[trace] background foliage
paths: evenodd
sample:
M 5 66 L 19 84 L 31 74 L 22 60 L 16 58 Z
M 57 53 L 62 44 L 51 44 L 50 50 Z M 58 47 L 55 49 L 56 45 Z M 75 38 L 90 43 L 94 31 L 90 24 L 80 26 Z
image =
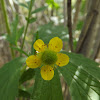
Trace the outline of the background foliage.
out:
M 99 66 L 100 60 L 100 38 L 99 40 L 100 34 L 100 11 L 99 7 L 100 3 L 99 0 L 96 1 L 92 0 L 39 0 L 38 2 L 35 0 L 0 0 L 0 20 L 1 18 L 0 25 L 0 43 L 3 45 L 0 45 L 0 66 L 2 66 L 0 69 L 0 99 L 3 100 L 60 100 L 100 100 L 100 70 Z M 35 53 L 33 46 L 34 42 L 39 38 L 43 40 L 48 45 L 49 40 L 54 37 L 60 37 L 63 41 L 63 49 L 61 52 L 66 54 L 69 56 L 70 60 L 69 64 L 63 67 L 59 67 L 55 70 L 55 74 L 53 79 L 49 81 L 44 81 L 41 77 L 40 73 L 40 69 L 31 69 L 27 68 L 25 61 L 28 56 Z M 69 42 L 70 38 L 70 31 L 72 31 L 72 37 L 73 42 L 72 46 L 74 50 L 74 52 L 71 51 Z M 68 1 L 71 1 L 71 16 L 69 16 L 68 11 Z M 71 19 L 70 26 L 68 26 L 68 17 L 72 18 Z

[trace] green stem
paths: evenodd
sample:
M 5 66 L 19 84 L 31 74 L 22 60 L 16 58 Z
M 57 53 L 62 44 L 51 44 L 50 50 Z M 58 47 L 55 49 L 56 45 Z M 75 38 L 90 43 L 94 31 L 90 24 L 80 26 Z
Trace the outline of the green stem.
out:
M 3 11 L 5 21 L 6 25 L 7 32 L 10 36 L 11 33 L 9 24 L 8 19 L 6 8 L 4 0 L 1 0 L 1 3 Z M 12 58 L 16 57 L 15 56 L 14 52 L 12 48 L 10 48 L 11 50 Z M 11 46 L 12 46 L 10 43 L 8 44 Z
M 33 1 L 34 0 L 31 0 L 30 5 L 28 16 L 27 22 L 24 34 L 24 37 L 22 43 L 21 48 L 23 51 L 23 47 L 24 45 L 25 39 L 27 32 L 28 27 L 29 25 L 29 21 L 31 14 L 32 7 Z M 22 56 L 22 52 L 20 55 Z

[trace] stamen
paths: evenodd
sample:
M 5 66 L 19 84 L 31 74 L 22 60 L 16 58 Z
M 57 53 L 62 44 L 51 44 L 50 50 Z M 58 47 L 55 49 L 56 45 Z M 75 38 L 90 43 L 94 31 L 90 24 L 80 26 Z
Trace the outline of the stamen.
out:
M 55 48 L 58 48 L 56 45 Z
M 41 57 L 41 61 L 46 65 L 50 65 L 55 64 L 57 60 L 57 56 L 55 52 L 48 50 L 47 50 L 43 52 Z
M 60 64 L 59 62 L 58 67 Z

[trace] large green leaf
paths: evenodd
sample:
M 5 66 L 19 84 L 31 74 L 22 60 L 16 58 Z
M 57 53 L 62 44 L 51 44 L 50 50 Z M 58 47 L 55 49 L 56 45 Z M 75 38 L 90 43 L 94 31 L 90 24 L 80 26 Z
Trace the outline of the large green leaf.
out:
M 96 66 L 98 66 L 98 64 L 93 61 L 89 59 L 84 57 L 84 56 L 77 54 L 64 52 L 62 53 L 66 53 L 69 56 L 70 60 L 70 61 L 68 65 L 63 67 L 63 68 L 58 67 L 59 70 L 62 74 L 69 87 L 71 95 L 72 100 L 99 100 L 100 92 L 100 81 L 99 83 L 100 75 L 100 68 Z
M 39 69 L 36 73 L 36 78 L 33 91 L 32 96 L 32 100 L 63 100 L 63 98 L 62 94 L 60 81 L 58 72 L 59 71 L 55 70 L 55 74 L 53 79 L 49 81 L 45 81 L 41 78 L 40 74 L 40 70 Z
M 25 58 L 20 57 L 18 58 L 17 58 L 4 65 L 0 70 L 0 100 L 15 100 L 15 98 L 18 93 L 18 86 L 19 82 L 20 72 L 22 68 L 22 66 L 25 62 Z
M 93 75 L 93 77 L 94 77 L 99 80 L 100 80 L 100 74 L 97 73 L 100 73 L 100 69 L 99 66 L 98 68 L 99 64 L 95 62 L 94 61 L 84 57 L 84 56 L 77 54 L 73 53 L 69 53 L 63 52 L 66 53 L 70 58 L 70 62 L 79 67 L 80 68 L 84 69 L 85 71 L 91 75 Z

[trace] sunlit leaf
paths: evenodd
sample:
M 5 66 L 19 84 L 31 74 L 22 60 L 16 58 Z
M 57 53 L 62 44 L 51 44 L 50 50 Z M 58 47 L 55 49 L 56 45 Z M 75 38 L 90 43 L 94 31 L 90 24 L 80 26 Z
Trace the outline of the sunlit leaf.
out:
M 61 6 L 53 0 L 46 0 L 46 2 L 50 7 L 54 9 L 57 9 Z
M 64 52 L 62 53 L 66 53 L 69 56 L 70 60 L 69 64 L 68 65 L 63 67 L 63 68 L 58 67 L 59 70 L 62 74 L 69 87 L 69 88 L 71 95 L 72 100 L 99 100 L 100 92 L 100 81 L 99 83 L 100 76 L 99 78 L 100 74 L 99 76 L 100 70 L 100 68 L 99 68 L 97 63 L 89 59 L 84 57 L 84 56 L 77 54 Z

